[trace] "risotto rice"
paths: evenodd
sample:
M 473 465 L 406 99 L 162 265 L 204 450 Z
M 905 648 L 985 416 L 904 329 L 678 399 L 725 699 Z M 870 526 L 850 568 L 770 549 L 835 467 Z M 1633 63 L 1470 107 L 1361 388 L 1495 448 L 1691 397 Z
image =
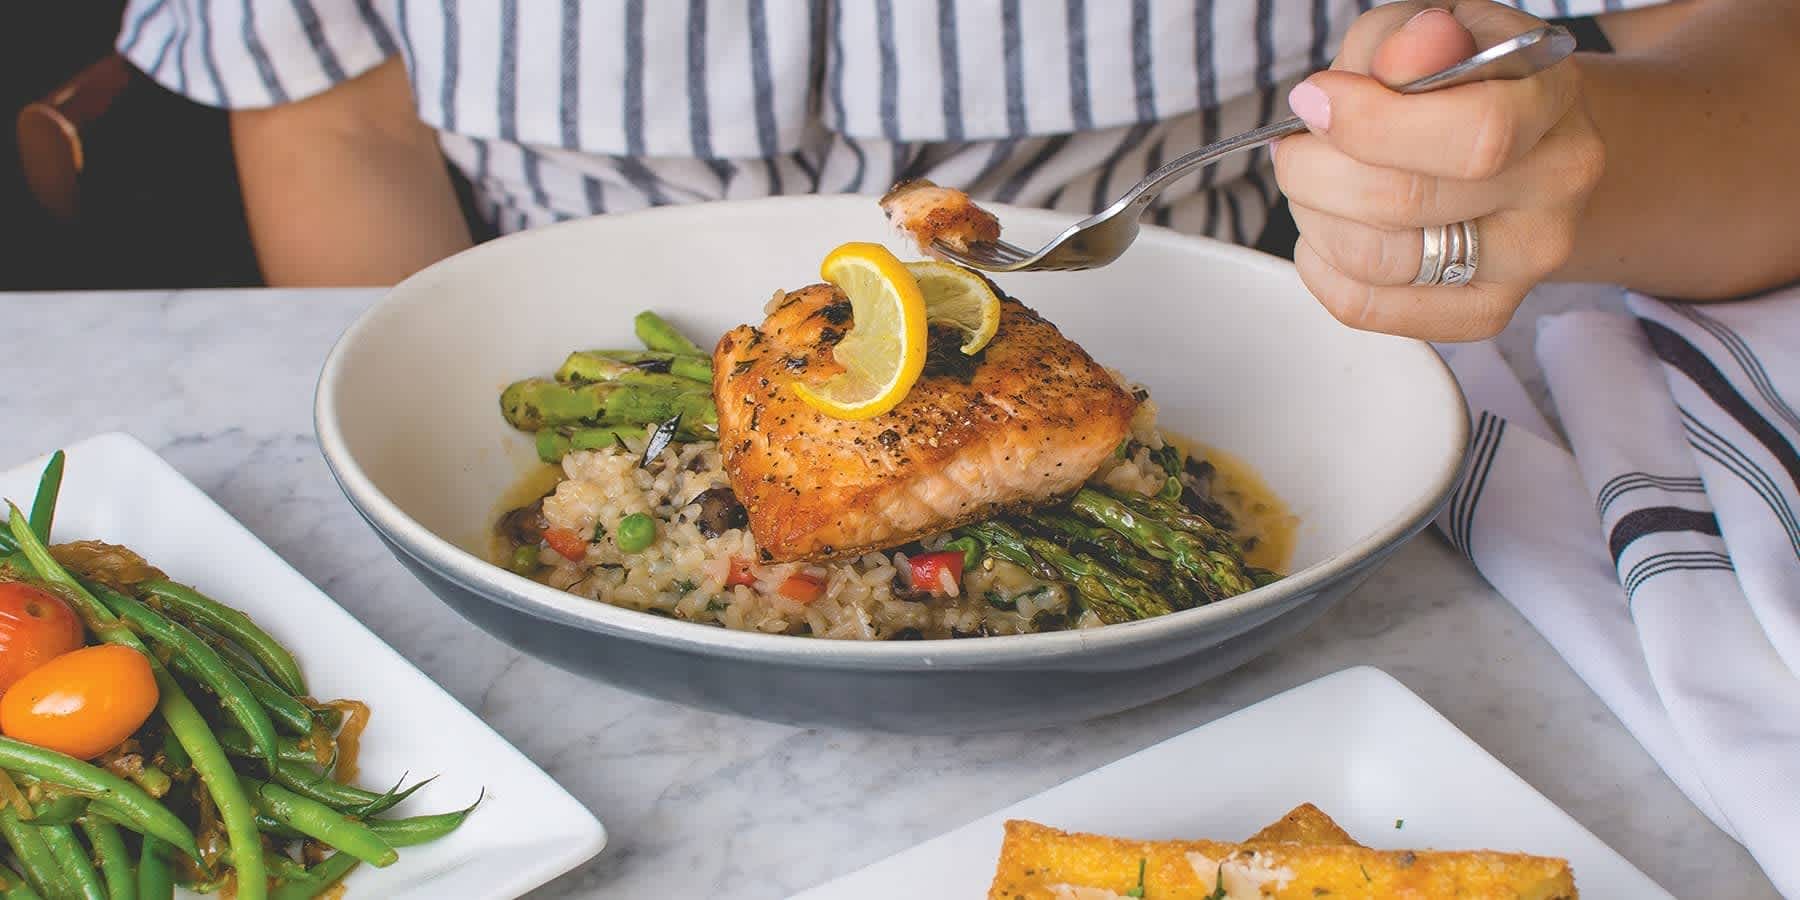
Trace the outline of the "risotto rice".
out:
M 942 550 L 952 537 L 943 533 L 900 548 L 822 564 L 763 562 L 751 532 L 740 525 L 708 534 L 701 526 L 698 496 L 729 485 L 716 441 L 671 444 L 643 466 L 644 439 L 624 439 L 619 446 L 568 453 L 561 462 L 561 481 L 541 502 L 538 525 L 583 535 L 587 544 L 577 560 L 547 546 L 538 548 L 537 580 L 580 596 L 652 614 L 743 630 L 854 640 L 895 640 L 1015 634 L 1096 626 L 1100 619 L 1073 602 L 1069 585 L 1037 578 L 1023 567 L 989 556 L 964 573 L 959 583 L 945 572 L 939 585 L 913 585 L 907 554 Z M 1131 453 L 1108 461 L 1090 480 L 1090 484 L 1151 495 L 1163 484 L 1165 473 L 1150 455 L 1164 444 L 1153 402 L 1145 398 L 1132 424 Z M 1234 508 L 1241 538 L 1252 548 L 1286 517 L 1259 498 L 1257 508 Z M 628 553 L 615 540 L 622 520 L 640 512 L 654 520 L 657 535 L 648 548 Z M 816 597 L 792 598 L 781 588 L 796 576 L 822 586 Z M 1228 508 L 1242 492 L 1219 491 Z

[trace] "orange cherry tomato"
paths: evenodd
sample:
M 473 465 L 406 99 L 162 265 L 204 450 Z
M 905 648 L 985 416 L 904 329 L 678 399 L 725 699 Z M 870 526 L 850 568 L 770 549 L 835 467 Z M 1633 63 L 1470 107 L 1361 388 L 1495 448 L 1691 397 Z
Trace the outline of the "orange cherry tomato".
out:
M 11 738 L 87 760 L 97 757 L 131 736 L 144 722 L 156 706 L 160 695 L 149 662 L 141 652 L 128 647 L 108 644 L 83 648 L 58 657 L 21 678 L 0 700 L 0 732 Z
M 789 577 L 778 587 L 778 592 L 787 597 L 803 604 L 809 604 L 819 598 L 824 592 L 826 586 L 824 580 L 800 572 Z
M 82 623 L 64 601 L 46 590 L 24 583 L 0 582 L 0 692 L 4 692 L 25 675 L 56 657 L 81 647 L 85 641 Z
M 570 561 L 579 562 L 585 557 L 588 545 L 586 540 L 572 529 L 553 527 L 543 531 L 543 539 L 550 548 Z

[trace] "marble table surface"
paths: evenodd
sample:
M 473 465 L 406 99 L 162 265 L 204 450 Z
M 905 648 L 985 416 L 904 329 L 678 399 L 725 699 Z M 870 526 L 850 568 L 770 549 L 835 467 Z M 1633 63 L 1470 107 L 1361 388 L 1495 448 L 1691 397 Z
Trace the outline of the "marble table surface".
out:
M 531 757 L 601 816 L 613 837 L 603 855 L 536 892 L 533 897 L 780 897 L 839 875 L 1166 738 L 1324 674 L 1367 663 L 1395 675 L 1521 776 L 1677 896 L 1734 900 L 1777 896 L 1747 854 L 1694 809 L 1546 642 L 1433 532 L 1414 540 L 1364 586 L 1299 638 L 1232 674 L 1151 706 L 1062 731 L 970 737 L 902 737 L 786 727 L 683 709 L 594 684 L 522 655 L 459 619 L 393 561 L 339 493 L 318 453 L 310 415 L 314 384 L 323 357 L 342 330 L 380 295 L 370 290 L 0 295 L 0 468 L 101 431 L 127 430 L 154 448 L 280 554 Z M 1504 351 L 1543 397 L 1530 354 L 1533 313 L 1612 300 L 1604 289 L 1566 287 L 1541 290 L 1502 341 Z

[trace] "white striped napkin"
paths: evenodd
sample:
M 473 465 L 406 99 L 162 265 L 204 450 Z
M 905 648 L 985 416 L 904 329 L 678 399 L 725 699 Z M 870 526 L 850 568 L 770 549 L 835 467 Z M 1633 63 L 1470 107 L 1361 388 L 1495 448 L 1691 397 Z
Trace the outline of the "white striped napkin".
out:
M 1629 315 L 1587 311 L 1541 321 L 1538 352 L 1574 453 L 1557 446 L 1504 362 L 1488 344 L 1447 351 L 1477 419 L 1469 471 L 1438 524 L 1589 683 L 1704 814 L 1745 845 L 1785 896 L 1800 898 L 1800 501 L 1800 421 L 1788 398 L 1800 399 L 1800 290 L 1742 303 L 1694 309 L 1632 295 Z

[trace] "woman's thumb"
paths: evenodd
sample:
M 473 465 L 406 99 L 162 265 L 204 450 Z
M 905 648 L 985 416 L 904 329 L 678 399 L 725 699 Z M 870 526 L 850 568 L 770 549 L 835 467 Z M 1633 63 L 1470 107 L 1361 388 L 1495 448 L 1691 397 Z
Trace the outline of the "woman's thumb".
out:
M 1477 49 L 1475 38 L 1449 11 L 1434 7 L 1420 11 L 1380 43 L 1373 57 L 1370 74 L 1385 85 L 1395 87 L 1444 69 L 1473 55 Z

